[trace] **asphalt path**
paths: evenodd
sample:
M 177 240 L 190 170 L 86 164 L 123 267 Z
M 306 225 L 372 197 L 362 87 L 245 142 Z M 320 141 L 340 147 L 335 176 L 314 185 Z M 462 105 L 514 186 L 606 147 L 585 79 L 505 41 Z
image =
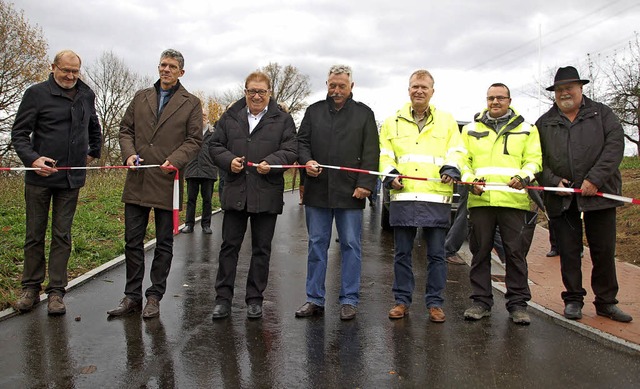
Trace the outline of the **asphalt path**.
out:
M 386 316 L 393 303 L 392 290 L 393 234 L 381 232 L 378 208 L 364 209 L 363 255 L 361 300 L 355 321 L 339 320 L 339 243 L 332 242 L 327 280 L 327 303 L 325 316 L 301 319 L 293 317 L 296 309 L 305 302 L 305 284 L 307 241 L 303 207 L 297 204 L 297 192 L 285 194 L 286 207 L 278 222 L 273 247 L 269 285 L 265 295 L 263 319 L 247 320 L 244 292 L 251 245 L 245 244 L 241 251 L 231 318 L 215 322 L 210 319 L 215 297 L 214 287 L 223 213 L 215 214 L 212 221 L 213 235 L 203 235 L 198 225 L 193 234 L 176 236 L 173 263 L 159 319 L 144 320 L 138 315 L 108 320 L 105 312 L 119 303 L 124 287 L 124 266 L 117 266 L 70 290 L 66 295 L 67 315 L 48 318 L 44 302 L 32 312 L 0 321 L 0 388 L 221 388 L 410 388 L 414 387 L 457 388 L 524 388 L 531 387 L 634 388 L 640 381 L 639 356 L 605 342 L 591 339 L 562 326 L 544 314 L 530 308 L 532 325 L 520 326 L 510 323 L 503 296 L 497 292 L 492 316 L 477 322 L 464 321 L 462 313 L 469 304 L 468 266 L 449 266 L 445 308 L 446 324 L 429 323 L 423 297 L 425 274 L 424 245 L 418 236 L 414 259 L 417 288 L 409 317 L 392 322 Z M 147 252 L 147 274 L 152 254 Z M 251 242 L 249 230 L 244 243 Z M 148 273 L 143 287 L 148 286 Z

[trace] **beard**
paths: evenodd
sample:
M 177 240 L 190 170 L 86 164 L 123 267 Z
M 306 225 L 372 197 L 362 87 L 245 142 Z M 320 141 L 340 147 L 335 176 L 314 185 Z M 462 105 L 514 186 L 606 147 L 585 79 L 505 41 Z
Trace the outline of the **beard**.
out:
M 575 106 L 575 102 L 570 98 L 566 99 L 561 99 L 559 102 L 559 106 L 562 108 L 569 110 L 569 109 L 573 109 Z

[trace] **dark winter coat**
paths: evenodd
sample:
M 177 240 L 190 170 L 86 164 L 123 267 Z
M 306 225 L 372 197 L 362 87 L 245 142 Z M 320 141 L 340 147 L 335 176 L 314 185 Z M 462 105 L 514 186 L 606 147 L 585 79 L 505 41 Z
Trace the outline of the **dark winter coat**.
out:
M 208 150 L 207 145 L 209 138 L 211 138 L 215 130 L 212 126 L 204 134 L 203 144 L 197 156 L 187 164 L 184 170 L 184 179 L 198 178 L 201 179 L 217 180 L 218 169 L 215 165 L 212 157 Z
M 321 164 L 377 171 L 379 162 L 379 138 L 373 111 L 366 105 L 349 98 L 340 110 L 336 110 L 333 99 L 329 98 L 316 102 L 307 108 L 298 133 L 299 163 L 305 164 L 312 159 Z M 327 208 L 364 209 L 366 199 L 357 199 L 353 197 L 354 190 L 358 187 L 375 190 L 377 176 L 327 168 L 317 177 L 306 176 L 305 182 L 304 205 Z
M 163 109 L 159 118 L 157 117 L 158 105 L 158 95 L 157 86 L 137 91 L 121 122 L 119 140 L 124 164 L 130 156 L 138 154 L 143 161 L 142 165 L 161 164 L 167 161 L 180 170 L 180 181 L 183 177 L 182 170 L 197 154 L 201 147 L 203 119 L 200 100 L 179 84 L 177 89 Z M 148 169 L 128 170 L 122 197 L 123 202 L 142 206 L 169 210 L 173 210 L 173 189 L 174 173 L 167 174 L 157 167 Z M 180 205 L 182 205 L 182 182 L 180 182 Z
M 583 96 L 583 105 L 573 123 L 562 117 L 556 104 L 535 123 L 539 130 L 543 159 L 543 168 L 541 179 L 543 185 L 556 187 L 563 177 L 573 183 L 573 188 L 580 188 L 585 179 L 596 185 L 599 192 L 620 195 L 622 187 L 621 175 L 618 167 L 622 161 L 624 150 L 624 137 L 623 129 L 618 119 L 609 107 Z M 577 203 L 579 211 L 589 211 L 621 206 L 621 202 L 595 196 L 584 197 L 579 195 L 569 196 L 559 196 L 552 193 L 544 196 L 545 205 L 550 216 L 555 218 L 568 209 L 574 196 L 577 198 Z
M 271 165 L 280 165 L 293 164 L 297 159 L 297 145 L 295 125 L 291 115 L 280 110 L 274 100 L 270 101 L 266 112 L 250 135 L 246 102 L 244 98 L 235 103 L 222 116 L 218 122 L 214 134 L 209 141 L 207 147 L 216 164 L 225 174 L 221 205 L 224 210 L 246 211 L 252 213 L 264 213 L 281 214 L 283 209 L 284 175 L 285 170 L 274 168 L 266 175 L 259 174 L 255 167 L 247 167 L 247 162 L 259 163 L 264 160 Z M 239 173 L 231 172 L 230 168 L 233 158 L 245 156 L 245 168 Z
M 55 81 L 51 72 L 48 80 L 30 87 L 25 92 L 17 113 L 11 134 L 12 144 L 17 154 L 26 167 L 31 167 L 33 162 L 43 156 L 56 160 L 56 166 L 65 167 L 86 166 L 87 155 L 100 159 L 101 143 L 101 130 L 95 109 L 95 93 L 83 82 L 79 79 L 76 84 L 77 92 L 73 99 L 66 95 L 64 91 Z M 47 177 L 39 176 L 33 171 L 27 171 L 25 175 L 25 183 L 32 185 L 56 188 L 79 188 L 85 184 L 86 170 L 59 170 L 58 172 Z

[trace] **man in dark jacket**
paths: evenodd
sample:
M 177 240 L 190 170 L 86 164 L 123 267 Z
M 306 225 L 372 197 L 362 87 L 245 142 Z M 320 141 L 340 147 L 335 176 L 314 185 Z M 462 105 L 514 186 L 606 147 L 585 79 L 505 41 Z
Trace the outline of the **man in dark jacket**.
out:
M 95 93 L 79 79 L 81 60 L 77 53 L 67 50 L 58 53 L 55 57 L 49 79 L 27 89 L 17 113 L 11 135 L 13 147 L 25 166 L 41 169 L 25 173 L 26 223 L 25 255 L 22 283 L 23 293 L 14 306 L 21 312 L 29 311 L 40 300 L 39 293 L 45 278 L 46 265 L 44 244 L 50 206 L 52 207 L 52 236 L 49 260 L 49 283 L 45 290 L 48 295 L 48 314 L 53 315 L 65 314 L 66 310 L 63 300 L 67 283 L 67 265 L 71 250 L 71 230 L 80 188 L 85 184 L 86 170 L 59 170 L 55 167 L 81 167 L 100 157 L 101 143 L 101 130 L 94 106 Z
M 544 195 L 545 206 L 554 226 L 561 263 L 562 278 L 566 290 L 561 294 L 565 304 L 564 317 L 574 320 L 582 319 L 583 300 L 586 292 L 582 285 L 581 259 L 583 222 L 593 265 L 591 284 L 595 297 L 596 314 L 622 322 L 630 322 L 632 317 L 618 308 L 616 296 L 618 291 L 615 263 L 616 225 L 616 207 L 621 206 L 621 202 L 596 196 L 597 192 L 620 195 L 622 183 L 618 167 L 623 157 L 624 147 L 623 129 L 618 119 L 608 106 L 593 101 L 582 94 L 583 85 L 590 81 L 580 79 L 578 72 L 573 66 L 558 69 L 554 82 L 547 90 L 555 92 L 555 104 L 535 124 L 539 128 L 543 157 L 542 183 L 546 186 L 581 189 L 580 195 L 569 191 L 552 192 Z
M 306 110 L 299 132 L 299 163 L 307 165 L 303 201 L 309 238 L 309 249 L 306 288 L 306 303 L 295 312 L 295 317 L 305 317 L 323 313 L 325 302 L 325 279 L 328 258 L 327 252 L 331 238 L 332 225 L 335 218 L 340 243 L 342 262 L 341 271 L 342 283 L 339 299 L 341 306 L 341 319 L 348 320 L 355 318 L 359 296 L 361 265 L 361 242 L 362 214 L 367 198 L 376 186 L 377 176 L 322 168 L 318 164 L 341 166 L 376 171 L 378 167 L 379 155 L 378 133 L 373 112 L 369 107 L 352 99 L 353 81 L 351 67 L 336 64 L 330 69 L 327 82 L 328 92 L 326 99 L 316 102 Z
M 141 316 L 146 319 L 160 316 L 159 303 L 166 290 L 166 282 L 170 269 L 173 256 L 173 185 L 176 169 L 183 169 L 197 154 L 202 144 L 202 109 L 200 100 L 185 89 L 179 81 L 184 73 L 184 56 L 176 50 L 169 49 L 162 52 L 158 67 L 159 79 L 154 86 L 138 91 L 129 105 L 121 122 L 119 138 L 123 163 L 128 166 L 136 166 L 140 164 L 160 165 L 160 168 L 128 169 L 122 197 L 125 207 L 125 251 L 126 275 L 125 296 L 117 307 L 107 312 L 110 316 L 119 316 L 141 311 L 142 305 L 142 285 L 145 272 L 144 251 L 144 240 L 151 210 L 153 208 L 156 228 L 156 245 L 150 272 L 151 286 L 145 290 L 146 304 Z M 182 185 L 180 185 L 180 200 L 182 197 Z
M 206 146 L 208 140 L 212 135 L 214 131 L 214 127 L 209 124 L 206 110 L 203 110 L 203 146 L 197 156 L 186 166 L 184 175 L 187 185 L 187 203 L 185 227 L 180 231 L 183 233 L 192 233 L 194 228 L 196 208 L 198 194 L 200 191 L 202 198 L 202 209 L 201 228 L 205 234 L 212 234 L 211 225 L 213 187 L 217 178 L 217 169 L 209 152 Z
M 274 234 L 277 216 L 283 211 L 284 173 L 283 169 L 271 169 L 270 165 L 291 164 L 297 160 L 297 145 L 294 122 L 291 116 L 279 109 L 275 101 L 271 99 L 271 79 L 263 72 L 253 72 L 245 79 L 245 98 L 238 101 L 224 113 L 218 122 L 213 136 L 207 146 L 217 166 L 225 172 L 225 185 L 221 202 L 224 213 L 222 232 L 223 241 L 219 255 L 219 263 L 215 287 L 217 296 L 212 318 L 216 320 L 228 317 L 231 310 L 238 257 L 249 219 L 251 223 L 252 253 L 247 279 L 245 299 L 248 319 L 259 319 L 262 315 L 263 293 L 267 286 L 272 239 Z M 247 162 L 253 162 L 255 166 L 247 166 Z

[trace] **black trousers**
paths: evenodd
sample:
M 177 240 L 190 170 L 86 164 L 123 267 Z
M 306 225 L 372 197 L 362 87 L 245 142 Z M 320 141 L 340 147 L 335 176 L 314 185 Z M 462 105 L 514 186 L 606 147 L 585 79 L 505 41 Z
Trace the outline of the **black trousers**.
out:
M 583 212 L 584 229 L 589 247 L 593 267 L 591 275 L 591 286 L 595 295 L 594 305 L 599 306 L 619 303 L 616 298 L 619 287 L 618 286 L 615 263 L 616 227 L 616 208 L 610 208 L 602 210 Z M 566 290 L 560 294 L 565 303 L 572 302 L 577 302 L 582 305 L 586 291 L 582 285 L 582 261 L 581 254 L 583 247 L 583 223 L 575 199 L 568 210 L 558 217 L 553 218 L 561 264 L 562 279 Z
M 47 267 L 45 256 L 45 239 L 48 222 L 49 210 L 51 207 L 51 239 L 48 266 L 49 282 L 44 293 L 64 295 L 67 284 L 67 268 L 72 246 L 71 230 L 79 194 L 79 189 L 51 188 L 25 184 L 26 222 L 26 232 L 24 248 L 24 264 L 22 282 L 22 289 L 34 289 L 39 292 L 44 281 Z
M 275 229 L 277 214 L 263 213 L 251 213 L 244 211 L 225 210 L 222 229 L 223 242 L 219 254 L 219 264 L 215 286 L 217 296 L 215 301 L 222 301 L 231 302 L 234 294 L 234 287 L 239 254 L 249 219 L 251 223 L 251 232 L 252 252 L 246 284 L 245 302 L 262 304 L 263 298 L 263 292 L 267 288 L 271 250 L 271 245 Z
M 137 301 L 142 300 L 142 286 L 145 270 L 144 239 L 149 219 L 151 208 L 132 204 L 125 204 L 125 250 L 126 278 L 125 295 Z M 171 267 L 173 243 L 173 220 L 172 211 L 153 208 L 156 228 L 156 245 L 150 273 L 151 286 L 145 292 L 145 296 L 153 295 L 160 300 L 166 291 L 166 281 Z
M 186 211 L 186 219 L 185 224 L 193 227 L 195 223 L 195 216 L 198 193 L 200 192 L 202 199 L 202 212 L 201 227 L 210 227 L 211 223 L 212 207 L 212 197 L 215 180 L 204 178 L 190 178 L 186 180 L 188 197 Z
M 532 241 L 535 224 L 536 214 L 528 211 L 503 207 L 475 207 L 469 209 L 470 238 L 469 243 L 470 249 L 473 255 L 470 273 L 470 281 L 472 290 L 471 299 L 487 308 L 492 308 L 493 300 L 491 281 L 491 252 L 494 245 L 494 237 L 497 225 L 499 228 L 505 253 L 506 269 L 505 281 L 507 290 L 505 296 L 507 300 L 506 307 L 509 312 L 527 306 L 527 302 L 532 298 L 528 284 L 528 269 L 526 257 Z

